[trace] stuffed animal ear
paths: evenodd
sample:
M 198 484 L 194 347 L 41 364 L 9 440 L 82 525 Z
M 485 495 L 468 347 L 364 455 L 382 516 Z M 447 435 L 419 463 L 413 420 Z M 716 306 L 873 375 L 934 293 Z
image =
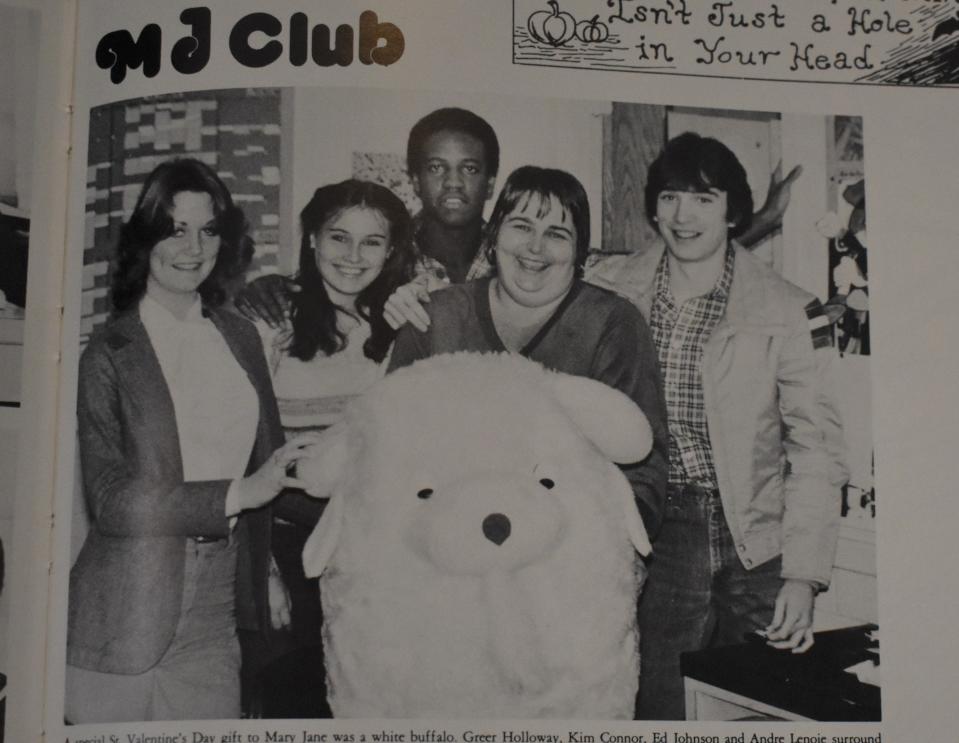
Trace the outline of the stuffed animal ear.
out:
M 307 578 L 320 577 L 336 547 L 343 522 L 343 497 L 341 493 L 334 493 L 315 528 L 306 542 L 302 554 L 304 573 Z
M 326 508 L 304 547 L 302 557 L 305 575 L 310 578 L 320 576 L 336 546 L 341 528 L 343 516 L 342 494 L 337 492 L 336 485 L 345 473 L 348 462 L 347 430 L 345 426 L 339 425 L 325 431 L 319 443 L 314 446 L 310 457 L 300 460 L 297 465 L 297 476 L 310 486 L 309 492 L 314 496 L 330 498 Z
M 612 483 L 610 489 L 614 494 L 622 510 L 624 522 L 631 542 L 638 553 L 645 558 L 653 551 L 642 516 L 637 506 L 633 490 L 625 476 L 618 468 L 613 467 L 611 471 L 611 480 L 614 475 L 616 483 Z
M 550 374 L 552 388 L 563 407 L 584 434 L 604 456 L 616 463 L 627 464 L 638 462 L 645 458 L 651 450 L 653 441 L 652 432 L 646 416 L 632 400 L 624 394 L 600 382 L 586 378 L 559 373 Z

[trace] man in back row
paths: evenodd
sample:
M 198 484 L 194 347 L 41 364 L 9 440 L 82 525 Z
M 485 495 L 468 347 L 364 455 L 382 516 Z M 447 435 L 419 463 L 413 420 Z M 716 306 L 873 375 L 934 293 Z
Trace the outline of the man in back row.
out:
M 486 202 L 492 197 L 499 165 L 499 145 L 494 130 L 484 119 L 469 111 L 457 108 L 444 108 L 435 111 L 418 121 L 410 131 L 407 150 L 407 163 L 414 190 L 422 204 L 422 209 L 414 218 L 414 238 L 421 257 L 422 273 L 441 283 L 461 283 L 488 275 L 491 269 L 483 251 L 479 250 L 485 224 L 483 213 Z
M 629 255 L 601 257 L 588 268 L 585 279 L 631 298 L 652 328 L 666 394 L 670 440 L 669 485 L 662 532 L 655 542 L 648 583 L 640 607 L 642 651 L 639 716 L 645 719 L 681 719 L 684 713 L 678 653 L 715 643 L 739 641 L 743 631 L 765 629 L 771 645 L 800 652 L 810 646 L 814 594 L 828 584 L 838 525 L 841 433 L 826 381 L 834 354 L 818 300 L 788 283 L 738 245 L 759 240 L 779 225 L 798 167 L 781 182 L 773 178 L 767 203 L 754 218 L 748 184 L 736 157 L 718 142 L 689 135 L 672 141 L 649 173 L 646 210 L 664 240 Z M 429 323 L 421 305 L 430 290 L 446 283 L 480 278 L 492 270 L 479 250 L 483 227 L 483 206 L 493 192 L 500 151 L 492 128 L 473 113 L 459 109 L 440 109 L 423 118 L 411 130 L 407 151 L 411 180 L 424 208 L 417 216 L 416 238 L 423 270 L 419 279 L 393 295 L 384 313 L 393 325 Z

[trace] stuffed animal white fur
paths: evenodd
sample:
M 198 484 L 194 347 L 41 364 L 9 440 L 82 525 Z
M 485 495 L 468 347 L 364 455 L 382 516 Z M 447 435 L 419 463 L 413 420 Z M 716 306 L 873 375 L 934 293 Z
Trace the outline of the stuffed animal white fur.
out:
M 336 717 L 631 718 L 638 679 L 636 603 L 645 569 L 635 553 L 648 554 L 650 546 L 628 482 L 612 461 L 631 463 L 645 458 L 653 440 L 646 418 L 628 397 L 596 381 L 549 372 L 535 363 L 510 355 L 457 354 L 424 360 L 381 381 L 349 409 L 343 422 L 326 433 L 312 460 L 299 463 L 299 475 L 331 500 L 303 553 L 307 576 L 321 575 L 329 701 Z

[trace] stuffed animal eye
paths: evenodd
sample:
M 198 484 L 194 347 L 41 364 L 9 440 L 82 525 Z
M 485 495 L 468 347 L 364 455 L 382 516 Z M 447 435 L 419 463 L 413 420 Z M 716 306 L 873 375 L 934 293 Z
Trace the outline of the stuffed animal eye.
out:
M 539 482 L 542 486 L 548 490 L 552 489 L 555 485 L 555 483 L 552 479 L 548 478 L 544 478 L 539 480 Z
M 425 500 L 430 498 L 434 492 L 432 488 L 425 488 L 417 491 L 417 497 L 421 499 Z

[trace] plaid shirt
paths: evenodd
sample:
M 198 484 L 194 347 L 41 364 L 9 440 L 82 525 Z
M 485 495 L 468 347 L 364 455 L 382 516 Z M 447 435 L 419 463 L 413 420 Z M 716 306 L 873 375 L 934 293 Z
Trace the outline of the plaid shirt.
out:
M 418 255 L 415 271 L 417 277 L 427 276 L 428 280 L 427 288 L 431 291 L 446 286 L 452 283 L 447 270 L 440 261 L 424 253 L 421 246 L 422 221 L 422 211 L 413 217 L 413 237 L 414 247 Z M 485 251 L 481 245 L 468 270 L 465 281 L 471 281 L 489 276 L 492 272 L 492 267 L 485 255 Z
M 650 325 L 663 379 L 667 410 L 669 434 L 669 483 L 673 485 L 692 483 L 714 488 L 717 484 L 705 413 L 701 372 L 703 346 L 725 313 L 732 281 L 735 253 L 730 247 L 727 251 L 723 270 L 714 288 L 707 294 L 692 298 L 678 305 L 670 290 L 667 254 L 663 255 L 656 272 Z

